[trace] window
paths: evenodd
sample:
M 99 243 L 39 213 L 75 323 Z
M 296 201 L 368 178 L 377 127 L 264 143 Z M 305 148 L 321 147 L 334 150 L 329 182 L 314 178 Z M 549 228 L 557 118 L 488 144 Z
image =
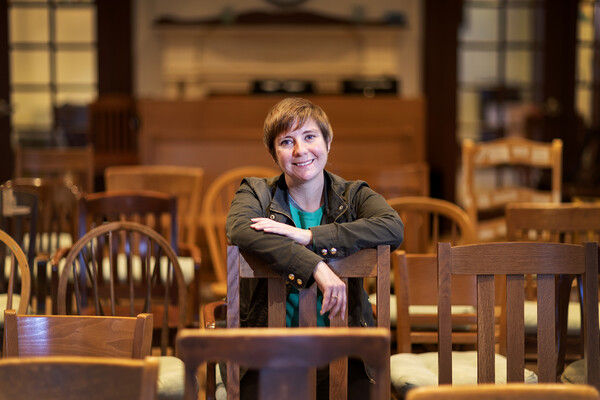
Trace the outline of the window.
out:
M 577 40 L 577 67 L 575 95 L 577 112 L 582 116 L 586 127 L 600 127 L 600 122 L 599 108 L 600 78 L 598 75 L 598 68 L 600 68 L 600 30 L 597 28 L 600 23 L 600 2 L 593 0 L 582 0 L 579 4 Z
M 66 104 L 75 105 L 85 105 L 94 99 L 97 93 L 96 6 L 94 0 L 49 0 L 45 1 L 9 0 L 9 43 L 11 80 L 10 85 L 12 102 L 14 109 L 12 124 L 16 140 L 48 141 L 53 123 L 53 109 Z

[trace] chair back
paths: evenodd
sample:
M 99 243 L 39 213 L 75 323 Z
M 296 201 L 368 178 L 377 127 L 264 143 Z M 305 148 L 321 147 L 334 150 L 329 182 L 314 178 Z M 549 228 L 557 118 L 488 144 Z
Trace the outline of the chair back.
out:
M 176 330 L 185 327 L 187 300 L 184 278 L 175 252 L 167 240 L 152 228 L 135 222 L 120 221 L 106 223 L 92 229 L 74 244 L 66 256 L 58 284 L 57 307 L 58 314 L 97 315 L 116 315 L 135 316 L 140 313 L 153 313 L 155 329 L 160 329 L 160 334 L 158 338 L 163 356 Z
M 555 315 L 556 294 L 555 279 L 560 274 L 579 275 L 583 276 L 586 313 L 584 342 L 586 369 L 586 382 L 596 387 L 600 384 L 600 366 L 598 322 L 598 243 L 588 242 L 583 245 L 555 243 L 515 242 L 499 242 L 457 246 L 452 246 L 448 243 L 439 243 L 438 248 L 439 384 L 452 383 L 452 340 L 451 311 L 452 275 L 473 274 L 477 275 L 477 336 L 477 355 L 478 383 L 493 383 L 495 378 L 495 348 L 494 285 L 495 275 L 506 279 L 506 292 L 503 296 L 502 326 L 501 337 L 506 344 L 507 382 L 524 382 L 524 274 L 538 274 L 538 299 L 537 310 L 538 332 L 537 374 L 539 382 L 552 383 L 557 380 L 557 350 L 556 339 L 557 325 Z
M 13 188 L 2 185 L 0 189 L 0 228 L 10 235 L 19 245 L 27 257 L 28 266 L 33 267 L 36 255 L 37 237 L 37 233 L 39 217 L 39 198 L 35 192 L 27 189 Z M 4 264 L 4 259 L 0 257 L 0 264 Z M 1 280 L 7 274 L 2 274 L 0 277 Z
M 105 184 L 107 192 L 129 190 L 149 190 L 167 193 L 177 198 L 178 220 L 180 241 L 184 243 L 197 244 L 197 232 L 199 225 L 199 213 L 203 187 L 204 169 L 197 167 L 158 165 L 137 165 L 135 166 L 110 166 L 105 169 Z
M 0 229 L 0 258 L 3 262 L 8 261 L 4 266 L 5 270 L 1 276 L 7 275 L 8 279 L 2 279 L 2 287 L 0 287 L 0 293 L 6 293 L 5 309 L 17 309 L 19 313 L 26 313 L 29 305 L 31 288 L 30 270 L 26 257 L 18 243 L 8 234 L 4 231 Z M 18 305 L 14 304 L 16 299 L 18 293 Z M 16 288 L 20 288 L 19 292 L 15 294 Z
M 531 400 L 596 400 L 600 399 L 598 391 L 594 387 L 586 385 L 568 385 L 555 383 L 537 384 L 511 383 L 504 385 L 489 384 L 471 385 L 458 385 L 454 386 L 446 385 L 421 387 L 411 390 L 407 393 L 406 400 L 469 400 L 492 399 Z
M 377 166 L 356 164 L 345 164 L 333 163 L 327 166 L 328 170 L 348 180 L 363 180 L 367 182 L 372 189 L 387 199 L 404 196 L 429 196 L 430 192 L 430 188 L 429 167 L 427 163 L 412 163 L 388 165 Z
M 153 314 L 140 314 L 135 317 L 104 316 L 34 315 L 17 314 L 14 310 L 5 310 L 5 357 L 75 356 L 110 357 L 141 359 L 151 354 L 153 318 Z
M 224 297 L 227 292 L 227 261 L 226 263 L 228 241 L 226 236 L 225 225 L 231 202 L 243 179 L 247 177 L 269 177 L 278 175 L 280 172 L 275 169 L 257 166 L 246 166 L 230 170 L 218 176 L 209 186 L 205 194 L 202 209 L 202 222 L 208 246 L 211 262 L 216 280 L 211 286 L 211 290 L 216 297 Z
M 263 278 L 268 280 L 268 327 L 286 328 L 286 281 L 263 262 L 247 254 L 242 254 L 237 246 L 228 246 L 227 259 L 228 275 L 227 300 L 227 328 L 240 328 L 240 279 Z M 375 249 L 365 249 L 346 257 L 328 260 L 327 265 L 348 285 L 348 278 L 376 278 L 376 319 L 378 327 L 390 329 L 390 268 L 389 264 L 390 254 L 389 246 L 379 246 Z M 317 284 L 300 290 L 299 301 L 299 327 L 317 327 Z M 347 386 L 347 360 L 339 360 L 330 365 L 330 382 L 339 383 L 330 387 L 330 395 L 338 399 L 345 399 Z M 227 392 L 236 396 L 239 392 L 239 368 L 232 363 L 228 363 L 227 376 Z M 330 327 L 347 327 L 348 319 L 347 314 L 343 319 L 339 315 L 330 320 Z M 389 390 L 389 364 L 386 379 L 379 383 Z
M 437 308 L 437 289 L 432 288 L 432 284 L 437 278 L 437 254 L 408 254 L 402 250 L 397 250 L 392 253 L 392 262 L 394 274 L 394 290 L 397 308 L 396 339 L 398 353 L 411 353 L 413 344 L 435 345 L 438 341 L 437 325 L 438 321 Z M 477 341 L 476 329 L 477 317 L 476 309 L 477 303 L 476 280 L 474 275 L 458 275 L 452 277 L 452 304 L 455 308 L 452 312 L 452 343 L 457 344 L 466 344 L 475 345 Z M 497 322 L 499 326 L 500 319 L 498 314 Z
M 470 139 L 464 140 L 462 144 L 462 192 L 464 206 L 476 227 L 477 241 L 492 241 L 506 238 L 504 212 L 505 205 L 512 202 L 553 202 L 557 203 L 561 201 L 562 165 L 562 141 L 556 138 L 550 143 L 534 141 L 518 137 L 510 137 L 490 141 L 477 143 Z
M 15 153 L 15 177 L 44 177 L 64 179 L 65 178 L 71 181 L 83 192 L 90 193 L 94 191 L 94 151 L 93 146 L 89 145 L 83 147 L 27 147 L 17 146 Z
M 457 205 L 445 200 L 420 196 L 406 196 L 388 199 L 388 204 L 397 211 L 404 224 L 404 240 L 401 247 L 408 253 L 435 253 L 438 241 L 450 241 L 453 245 L 474 243 L 476 237 L 474 224 L 466 212 Z
M 3 398 L 25 400 L 73 400 L 77 399 L 100 400 L 155 400 L 157 392 L 158 368 L 158 359 L 151 357 L 141 360 L 115 358 L 79 357 L 57 356 L 55 357 L 29 357 L 25 358 L 17 357 L 0 360 L 0 392 Z
M 292 400 L 309 399 L 316 383 L 311 380 L 311 369 L 327 364 L 346 356 L 360 357 L 366 364 L 373 368 L 376 385 L 371 386 L 370 399 L 386 399 L 390 397 L 389 388 L 385 383 L 389 381 L 389 359 L 390 343 L 389 332 L 386 328 L 363 329 L 338 327 L 325 329 L 317 328 L 272 328 L 268 329 L 256 328 L 206 330 L 184 330 L 178 334 L 177 343 L 178 356 L 185 362 L 186 380 L 185 399 L 196 400 L 195 382 L 198 367 L 205 362 L 226 360 L 249 368 L 260 369 L 259 396 L 261 400 L 287 399 Z

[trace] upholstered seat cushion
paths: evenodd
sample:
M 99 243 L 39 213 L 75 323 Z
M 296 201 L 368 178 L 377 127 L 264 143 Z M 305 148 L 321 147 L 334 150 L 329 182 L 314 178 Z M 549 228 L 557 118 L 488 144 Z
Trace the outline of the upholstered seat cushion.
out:
M 580 302 L 570 302 L 568 308 L 568 321 L 567 334 L 570 336 L 578 336 L 581 332 L 580 328 L 581 324 L 580 306 Z M 524 316 L 525 332 L 526 334 L 535 335 L 537 334 L 537 301 L 525 301 Z
M 585 377 L 585 359 L 580 359 L 568 365 L 563 372 L 561 376 L 561 382 L 565 383 L 580 384 L 586 384 Z
M 177 357 L 171 356 L 160 356 L 159 361 L 158 390 L 158 394 L 157 398 L 160 400 L 183 400 L 184 396 L 184 388 L 185 370 L 183 361 Z
M 399 395 L 404 395 L 407 391 L 414 387 L 438 385 L 438 352 L 429 352 L 420 354 L 410 353 L 401 353 L 392 355 L 391 360 L 391 382 L 394 389 Z M 459 385 L 466 384 L 477 384 L 477 353 L 474 351 L 458 351 L 452 353 L 453 365 L 453 384 Z M 506 383 L 506 358 L 496 353 L 496 383 Z M 525 383 L 537 383 L 537 377 L 534 372 L 525 369 Z

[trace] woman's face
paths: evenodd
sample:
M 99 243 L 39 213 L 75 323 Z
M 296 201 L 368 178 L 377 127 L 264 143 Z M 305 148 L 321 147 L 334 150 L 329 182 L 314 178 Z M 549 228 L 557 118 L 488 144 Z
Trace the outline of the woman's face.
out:
M 331 141 L 327 144 L 318 126 L 312 119 L 308 119 L 305 124 L 292 131 L 282 133 L 277 136 L 275 140 L 276 161 L 286 176 L 289 185 L 297 185 L 309 182 L 322 177 L 322 172 L 327 162 Z

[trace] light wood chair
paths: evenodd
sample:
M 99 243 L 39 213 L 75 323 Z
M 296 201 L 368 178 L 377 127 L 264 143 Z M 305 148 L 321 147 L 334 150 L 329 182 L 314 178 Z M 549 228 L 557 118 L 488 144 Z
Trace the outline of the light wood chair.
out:
M 246 254 L 242 254 L 237 246 L 228 246 L 227 260 L 228 272 L 228 285 L 226 309 L 227 328 L 240 328 L 240 306 L 239 289 L 241 279 L 260 278 L 268 279 L 269 301 L 268 324 L 270 328 L 286 328 L 286 281 L 279 275 L 272 271 L 270 267 L 256 258 Z M 376 280 L 376 304 L 375 311 L 377 327 L 389 329 L 390 325 L 389 313 L 390 297 L 390 287 L 389 246 L 379 246 L 375 249 L 365 249 L 347 257 L 327 260 L 328 266 L 347 283 L 349 278 L 372 278 Z M 301 327 L 317 327 L 317 288 L 316 284 L 300 291 L 300 316 L 299 321 Z M 330 382 L 340 383 L 330 387 L 330 395 L 334 389 L 339 399 L 345 399 L 347 386 L 347 360 L 339 360 L 330 366 Z M 228 362 L 227 373 L 227 392 L 232 394 L 234 399 L 239 397 L 239 367 Z M 214 308 L 218 303 L 211 303 L 205 309 L 205 327 L 215 327 Z M 210 365 L 207 369 L 207 393 L 213 392 L 214 368 Z M 331 327 L 347 327 L 348 318 L 337 316 L 331 320 Z M 389 368 L 385 378 L 381 383 L 389 392 Z
M 596 400 L 600 399 L 598 391 L 594 387 L 586 385 L 568 385 L 552 383 L 540 384 L 535 385 L 515 383 L 503 385 L 488 384 L 474 385 L 461 385 L 457 386 L 445 385 L 417 388 L 407 393 L 406 400 L 480 400 L 484 399 L 493 400 L 507 399 L 516 400 Z
M 509 203 L 506 208 L 507 238 L 512 241 L 556 242 L 578 244 L 588 241 L 600 242 L 600 204 L 586 203 Z M 557 306 L 560 330 L 558 341 L 559 350 L 558 367 L 560 372 L 564 366 L 568 347 L 579 347 L 579 358 L 582 352 L 581 346 L 582 324 L 584 308 L 580 307 L 583 293 L 583 283 L 580 276 L 577 280 L 577 292 L 580 304 L 575 301 L 571 301 L 572 284 L 575 277 L 564 274 L 559 280 L 559 296 Z M 537 321 L 532 314 L 536 304 L 536 278 L 532 275 L 526 275 L 526 299 L 525 317 L 526 331 L 532 331 L 533 340 Z M 573 341 L 575 346 L 568 346 L 568 341 Z M 572 359 L 573 355 L 567 357 Z M 566 377 L 571 380 L 575 378 Z
M 4 231 L 0 229 L 0 240 L 1 246 L 0 259 L 8 261 L 3 272 L 7 274 L 8 278 L 7 283 L 0 288 L 0 299 L 1 311 L 9 309 L 17 309 L 19 313 L 25 314 L 28 309 L 31 290 L 31 284 L 30 271 L 26 256 L 16 241 Z M 19 293 L 15 293 L 15 288 L 20 287 Z
M 60 275 L 58 286 L 57 305 L 58 314 L 134 316 L 140 313 L 152 313 L 154 317 L 154 327 L 161 333 L 155 340 L 161 349 L 161 355 L 167 354 L 167 349 L 174 341 L 174 335 L 176 331 L 185 327 L 187 299 L 184 279 L 177 256 L 167 240 L 152 228 L 135 222 L 122 221 L 105 223 L 92 229 L 74 244 L 66 256 L 63 264 L 55 263 Z
M 24 190 L 34 192 L 37 196 L 37 222 L 35 244 L 35 263 L 32 258 L 30 262 L 33 285 L 33 292 L 35 296 L 35 312 L 43 315 L 46 311 L 46 301 L 50 294 L 50 256 L 60 248 L 71 246 L 73 242 L 77 237 L 77 208 L 79 199 L 81 195 L 78 188 L 71 182 L 60 179 L 44 178 L 32 178 L 24 177 L 5 181 L 4 186 L 16 190 Z M 25 249 L 29 246 L 29 236 L 26 232 L 26 241 Z
M 511 202 L 561 202 L 562 166 L 562 141 L 556 138 L 550 143 L 533 141 L 518 137 L 511 137 L 490 141 L 477 143 L 470 139 L 462 141 L 462 201 L 467 212 L 476 226 L 477 241 L 492 241 L 503 240 L 506 236 L 506 223 L 504 217 L 504 207 Z M 550 175 L 546 183 L 544 174 Z
M 245 166 L 232 169 L 218 176 L 209 186 L 205 194 L 202 209 L 202 222 L 209 250 L 210 258 L 216 281 L 211 284 L 211 291 L 217 297 L 224 297 L 227 292 L 227 278 L 226 255 L 228 242 L 225 231 L 225 223 L 231 202 L 243 179 L 247 177 L 269 177 L 278 175 L 281 171 L 271 168 L 256 166 Z
M 376 166 L 359 164 L 347 164 L 331 163 L 327 169 L 347 180 L 363 180 L 367 182 L 372 189 L 387 199 L 403 196 L 430 196 L 430 186 L 429 167 L 427 163 L 412 163 L 388 165 Z
M 476 238 L 474 223 L 466 212 L 456 204 L 445 200 L 421 196 L 406 196 L 387 199 L 388 204 L 397 211 L 405 226 L 403 245 L 400 247 L 408 253 L 435 253 L 438 241 L 449 241 L 454 245 L 474 243 Z
M 153 314 L 140 314 L 135 317 L 101 316 L 45 315 L 28 315 L 18 314 L 13 310 L 5 310 L 5 344 L 4 357 L 76 356 L 109 357 L 141 359 L 151 354 L 153 318 Z
M 184 360 L 186 371 L 186 400 L 197 400 L 197 395 L 194 385 L 198 368 L 203 362 L 227 360 L 246 367 L 260 369 L 259 398 L 263 400 L 272 399 L 309 399 L 316 383 L 310 380 L 312 368 L 325 365 L 346 356 L 361 357 L 373 370 L 376 384 L 371 387 L 370 399 L 389 399 L 389 388 L 386 384 L 389 365 L 389 354 L 390 344 L 389 331 L 384 328 L 365 329 L 359 328 L 337 328 L 325 329 L 317 328 L 258 328 L 199 330 L 184 330 L 178 334 L 177 343 L 178 355 Z M 332 393 L 330 399 L 339 398 Z
M 70 180 L 83 192 L 90 193 L 94 191 L 94 150 L 93 146 L 89 145 L 84 147 L 27 147 L 17 146 L 15 153 L 15 177 L 46 177 L 63 179 L 66 178 Z
M 104 170 L 106 188 L 107 192 L 129 190 L 146 190 L 164 192 L 177 197 L 179 237 L 180 242 L 195 246 L 198 242 L 197 233 L 199 226 L 199 214 L 203 187 L 204 169 L 197 167 L 162 165 L 137 165 L 133 166 L 109 166 Z
M 439 384 L 453 383 L 451 307 L 452 275 L 476 274 L 478 291 L 478 332 L 477 363 L 478 383 L 494 383 L 496 374 L 493 361 L 495 357 L 494 275 L 506 277 L 505 307 L 503 313 L 501 334 L 506 345 L 506 374 L 508 382 L 524 382 L 524 275 L 528 273 L 538 274 L 538 337 L 537 374 L 539 383 L 552 383 L 557 381 L 557 360 L 555 304 L 556 295 L 555 280 L 557 274 L 582 275 L 584 284 L 584 295 L 586 311 L 584 342 L 585 353 L 585 382 L 598 388 L 600 384 L 600 365 L 598 321 L 598 243 L 589 241 L 582 245 L 555 243 L 516 242 L 488 243 L 452 247 L 449 243 L 439 243 L 438 248 L 439 375 Z
M 156 359 L 151 357 L 141 360 L 94 357 L 72 357 L 63 356 L 59 357 L 10 358 L 0 360 L 0 392 L 5 399 L 33 400 L 45 399 L 50 400 L 74 400 L 78 399 L 99 400 L 154 400 L 156 396 L 158 369 L 158 363 Z

